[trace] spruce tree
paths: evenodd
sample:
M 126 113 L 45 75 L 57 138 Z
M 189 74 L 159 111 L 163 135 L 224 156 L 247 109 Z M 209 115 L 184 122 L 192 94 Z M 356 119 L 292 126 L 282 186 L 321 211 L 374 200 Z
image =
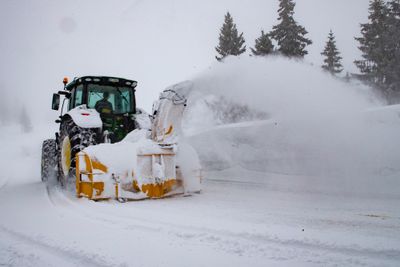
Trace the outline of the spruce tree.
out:
M 271 38 L 277 41 L 278 46 L 278 51 L 284 55 L 290 57 L 304 57 L 308 53 L 305 49 L 306 46 L 311 44 L 313 42 L 311 40 L 306 38 L 305 35 L 308 33 L 305 28 L 298 24 L 293 18 L 294 12 L 295 3 L 291 0 L 280 0 L 279 9 L 278 8 L 279 19 L 280 23 L 274 26 L 272 31 L 270 33 Z
M 252 47 L 251 49 L 252 53 L 257 56 L 259 55 L 262 56 L 269 54 L 273 52 L 274 47 L 267 33 L 266 35 L 263 30 L 262 32 L 261 30 L 261 36 L 255 40 L 255 45 L 254 50 Z
M 329 33 L 327 42 L 324 51 L 320 54 L 324 56 L 325 56 L 324 63 L 321 67 L 332 74 L 336 74 L 342 72 L 343 68 L 341 62 L 342 57 L 341 57 L 339 52 L 336 46 L 336 43 L 334 35 L 332 31 L 332 29 Z
M 236 26 L 233 21 L 233 19 L 229 12 L 227 12 L 223 26 L 220 30 L 219 41 L 219 45 L 215 48 L 219 55 L 220 56 L 216 56 L 217 60 L 221 60 L 227 56 L 232 55 L 236 56 L 241 54 L 246 51 L 246 46 L 244 45 L 245 41 L 242 32 L 239 36 Z
M 384 34 L 387 30 L 387 25 L 386 23 L 388 11 L 384 1 L 382 0 L 370 0 L 369 10 L 368 23 L 361 24 L 361 37 L 354 38 L 360 43 L 359 48 L 362 53 L 362 59 L 354 62 L 362 74 L 360 77 L 365 80 L 371 82 L 379 87 L 383 87 L 385 79 L 383 72 L 385 68 L 387 55 L 385 51 L 385 41 Z
M 387 27 L 387 31 L 383 35 L 384 42 L 386 46 L 386 61 L 384 65 L 385 69 L 383 71 L 385 78 L 385 86 L 389 91 L 396 92 L 400 93 L 400 0 L 393 0 L 388 2 L 388 16 L 386 21 Z

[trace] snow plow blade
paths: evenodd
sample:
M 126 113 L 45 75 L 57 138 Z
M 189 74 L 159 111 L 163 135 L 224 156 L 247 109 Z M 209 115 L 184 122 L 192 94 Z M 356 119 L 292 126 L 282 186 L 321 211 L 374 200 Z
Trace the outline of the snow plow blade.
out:
M 201 180 L 201 169 L 197 153 L 187 144 L 182 142 L 178 145 L 179 136 L 181 132 L 181 122 L 184 109 L 186 105 L 186 99 L 172 89 L 179 89 L 174 87 L 161 93 L 159 101 L 154 104 L 153 111 L 154 116 L 151 131 L 147 129 L 135 130 L 127 135 L 125 139 L 120 142 L 112 144 L 101 144 L 88 147 L 76 155 L 76 197 L 83 197 L 95 200 L 116 199 L 123 202 L 127 200 L 137 200 L 149 198 L 161 198 L 177 194 L 199 192 Z M 183 83 L 181 90 L 187 89 L 188 85 Z

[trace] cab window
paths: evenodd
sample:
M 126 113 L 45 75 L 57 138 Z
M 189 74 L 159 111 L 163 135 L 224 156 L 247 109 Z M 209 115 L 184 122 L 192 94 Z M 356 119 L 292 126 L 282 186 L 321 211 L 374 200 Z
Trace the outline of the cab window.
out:
M 88 108 L 95 108 L 97 102 L 101 100 L 105 101 L 103 96 L 105 92 L 108 92 L 109 97 L 108 97 L 107 101 L 111 104 L 114 114 L 121 114 L 126 113 L 133 112 L 134 100 L 134 96 L 132 88 L 124 87 L 117 87 L 108 85 L 88 84 Z
M 82 105 L 83 101 L 83 85 L 80 85 L 78 86 L 72 90 L 71 98 L 69 101 L 69 111 L 77 106 Z
M 74 98 L 73 102 L 75 107 L 81 105 L 82 105 L 83 101 L 83 85 L 79 85 L 75 90 Z
M 107 92 L 109 93 L 108 102 L 110 102 L 112 106 L 113 110 L 115 110 L 115 96 L 113 88 L 111 86 L 107 86 L 94 84 L 89 84 L 88 87 L 88 107 L 91 108 L 95 108 L 97 102 L 103 99 L 103 95 L 106 91 Z

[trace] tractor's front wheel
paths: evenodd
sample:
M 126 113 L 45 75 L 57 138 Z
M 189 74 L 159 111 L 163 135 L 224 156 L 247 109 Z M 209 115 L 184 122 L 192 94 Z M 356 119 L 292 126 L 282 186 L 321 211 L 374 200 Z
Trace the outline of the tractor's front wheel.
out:
M 52 178 L 56 176 L 57 159 L 57 155 L 56 140 L 54 139 L 48 139 L 44 141 L 43 142 L 42 147 L 41 168 L 41 179 L 44 183 L 45 182 Z
M 58 164 L 59 174 L 59 182 L 64 188 L 67 187 L 68 182 L 73 180 L 71 179 L 75 177 L 75 168 L 76 164 L 75 159 L 76 154 L 88 146 L 96 144 L 96 132 L 94 129 L 82 128 L 78 126 L 71 120 L 68 120 L 64 122 L 63 121 L 60 133 L 59 144 L 59 160 Z

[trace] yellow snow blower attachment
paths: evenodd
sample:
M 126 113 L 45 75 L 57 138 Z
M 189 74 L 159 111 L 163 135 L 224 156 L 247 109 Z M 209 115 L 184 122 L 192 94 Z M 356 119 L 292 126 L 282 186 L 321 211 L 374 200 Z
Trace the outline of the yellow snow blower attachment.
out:
M 78 197 L 86 197 L 90 199 L 107 199 L 112 196 L 118 200 L 125 199 L 159 198 L 163 197 L 176 190 L 182 183 L 177 180 L 175 168 L 175 153 L 172 148 L 164 149 L 163 147 L 162 151 L 154 151 L 146 153 L 137 154 L 137 166 L 142 166 L 137 169 L 133 167 L 122 173 L 111 173 L 108 167 L 94 157 L 85 152 L 81 152 L 77 155 L 76 178 L 76 190 Z M 184 192 L 174 192 L 178 194 Z
M 200 191 L 201 170 L 196 152 L 186 144 L 178 145 L 178 139 L 181 133 L 181 125 L 182 117 L 186 104 L 186 99 L 177 92 L 189 86 L 185 83 L 168 89 L 161 93 L 160 98 L 153 107 L 152 131 L 147 129 L 135 130 L 129 134 L 120 142 L 113 144 L 101 144 L 88 147 L 76 155 L 76 192 L 78 197 L 85 197 L 93 200 L 97 200 L 114 198 L 120 201 L 150 198 L 160 198 L 176 194 L 196 192 Z

